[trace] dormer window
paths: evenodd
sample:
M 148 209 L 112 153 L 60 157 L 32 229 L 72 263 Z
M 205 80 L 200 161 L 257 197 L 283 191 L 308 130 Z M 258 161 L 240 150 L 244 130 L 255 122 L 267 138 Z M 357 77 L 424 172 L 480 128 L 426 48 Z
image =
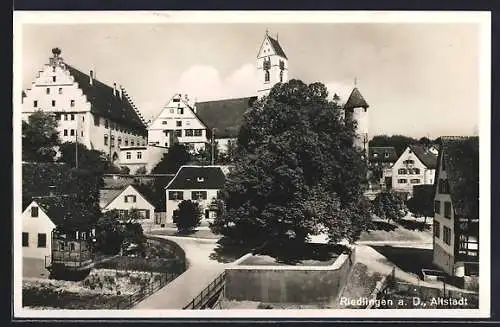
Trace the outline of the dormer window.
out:
M 389 154 L 388 153 L 384 153 L 384 157 L 387 158 L 389 157 Z
M 378 153 L 373 153 L 373 157 L 376 158 L 378 157 Z
M 204 182 L 204 177 L 198 177 L 197 180 L 199 182 Z

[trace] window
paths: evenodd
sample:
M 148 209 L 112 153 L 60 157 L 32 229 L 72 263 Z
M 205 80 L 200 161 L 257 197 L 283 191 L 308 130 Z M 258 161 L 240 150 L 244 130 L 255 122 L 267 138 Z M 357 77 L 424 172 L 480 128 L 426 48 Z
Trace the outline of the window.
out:
M 182 121 L 176 121 L 176 125 L 177 127 L 181 127 L 182 125 Z
M 114 147 L 115 143 L 115 138 L 113 134 L 111 137 L 111 147 Z
M 169 191 L 169 200 L 183 200 L 183 191 Z
M 29 247 L 29 233 L 23 232 L 22 235 L 22 246 L 25 247 Z
M 194 130 L 194 136 L 202 136 L 202 133 L 203 129 L 198 129 Z
M 108 145 L 108 137 L 106 134 L 104 137 L 104 145 Z
M 75 115 L 73 114 L 71 114 L 71 119 L 72 121 L 75 120 Z
M 174 108 L 170 108 L 170 113 L 174 114 L 172 113 L 174 113 Z M 166 124 L 166 122 L 163 123 Z
M 52 81 L 55 82 L 56 82 L 56 76 L 52 76 Z
M 137 159 L 142 159 L 142 152 L 137 152 Z
M 193 200 L 206 200 L 207 198 L 207 192 L 205 191 L 192 191 L 191 198 Z
M 420 184 L 421 180 L 420 182 L 420 179 L 411 179 L 411 184 Z
M 182 135 L 182 130 L 175 130 L 175 136 L 177 137 L 181 137 Z
M 190 126 L 190 121 L 186 121 L 186 125 L 189 126 Z
M 446 166 L 444 158 L 443 157 L 441 166 L 443 171 L 447 170 L 446 169 Z
M 180 98 L 175 98 L 171 101 L 176 102 L 180 102 Z
M 398 183 L 400 184 L 404 184 L 407 183 L 407 179 L 398 179 Z
M 70 131 L 70 136 L 74 136 L 75 135 L 75 131 L 76 130 L 72 129 Z
M 68 118 L 68 114 L 64 114 L 64 120 L 66 120 L 67 122 Z
M 197 182 L 203 182 L 204 181 L 204 177 L 198 177 L 197 180 Z
M 402 168 L 400 169 L 398 169 L 398 174 L 406 174 L 406 169 Z
M 83 138 L 83 131 L 81 131 L 81 135 Z
M 63 89 L 61 88 L 59 88 L 58 91 L 59 94 L 62 94 L 63 93 Z
M 270 74 L 268 70 L 266 70 L 265 73 L 265 82 L 269 82 L 270 80 Z
M 434 237 L 439 238 L 440 238 L 440 223 L 438 221 L 434 221 L 433 224 L 433 229 Z
M 449 192 L 449 185 L 446 179 L 440 179 L 438 185 L 439 193 L 444 194 L 448 194 Z
M 405 164 L 414 164 L 414 161 L 409 159 L 402 162 Z
M 420 169 L 419 168 L 415 168 L 414 171 L 415 174 L 420 174 Z
M 35 100 L 33 102 L 33 107 L 36 107 L 34 108 L 38 107 L 38 102 L 39 101 Z
M 451 218 L 451 202 L 448 202 L 448 201 L 444 203 L 444 217 L 447 218 Z
M 64 129 L 63 134 L 64 136 L 68 136 L 68 130 L 66 129 Z
M 283 81 L 283 70 L 281 70 L 280 73 L 280 83 L 284 82 Z
M 70 251 L 75 251 L 75 243 L 70 243 Z
M 384 157 L 387 158 L 389 157 L 389 153 L 385 152 L 387 153 L 384 153 Z
M 118 137 L 118 146 L 121 146 L 122 142 L 122 141 L 121 137 Z
M 177 108 L 177 114 L 181 114 L 182 115 L 184 111 L 183 109 L 185 108 Z
M 378 157 L 378 153 L 373 153 L 373 157 L 376 158 Z
M 185 132 L 185 136 L 193 136 L 194 134 L 194 133 L 192 129 L 186 129 Z
M 105 128 L 109 128 L 109 124 L 108 120 L 105 120 Z
M 129 141 L 126 137 L 125 142 L 125 146 L 128 146 L 129 142 Z
M 50 88 L 46 88 L 46 94 L 50 94 Z
M 124 202 L 127 203 L 129 202 L 134 203 L 136 202 L 136 196 L 134 195 L 127 195 L 125 196 L 124 197 Z
M 55 107 L 56 103 L 56 101 L 54 100 L 52 100 L 52 107 Z
M 465 255 L 468 256 L 474 256 L 474 257 L 478 256 L 479 245 L 477 236 L 470 235 L 464 234 L 460 234 L 459 237 L 459 254 Z
M 39 215 L 39 210 L 38 210 L 39 208 L 34 206 L 32 207 L 31 208 L 31 217 L 38 217 Z
M 39 233 L 38 236 L 37 243 L 37 247 L 40 248 L 45 248 L 46 246 L 47 238 L 45 233 Z
M 85 120 L 84 118 L 86 117 L 82 116 L 82 122 L 86 121 Z
M 75 106 L 75 100 L 71 100 L 70 102 L 70 106 L 73 107 Z
M 162 122 L 163 125 L 167 125 L 168 123 L 168 121 L 164 120 Z M 174 110 L 172 109 L 171 109 L 172 111 Z
M 52 72 L 55 72 L 56 71 L 56 67 L 54 65 L 52 68 Z
M 96 126 L 100 126 L 100 118 L 98 116 L 94 116 L 94 125 Z
M 438 214 L 440 214 L 441 210 L 440 212 L 441 206 L 441 202 L 436 200 L 435 202 L 434 200 L 434 212 Z
M 130 142 L 132 147 L 133 145 L 134 147 L 134 140 L 131 140 Z
M 443 226 L 443 240 L 445 244 L 450 245 L 451 243 L 451 229 L 446 226 Z
M 126 159 L 131 159 L 131 152 L 126 152 Z

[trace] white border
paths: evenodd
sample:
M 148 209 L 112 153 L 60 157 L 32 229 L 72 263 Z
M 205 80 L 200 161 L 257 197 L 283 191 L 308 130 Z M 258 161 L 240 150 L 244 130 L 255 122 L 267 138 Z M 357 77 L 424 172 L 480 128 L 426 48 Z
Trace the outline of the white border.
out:
M 63 11 L 57 12 L 15 11 L 13 19 L 14 66 L 13 95 L 13 135 L 18 136 L 13 138 L 14 218 L 14 249 L 21 249 L 21 204 L 21 130 L 20 117 L 21 109 L 22 69 L 21 57 L 23 24 L 118 24 L 202 23 L 339 23 L 471 23 L 480 25 L 480 98 L 478 102 L 480 118 L 480 195 L 480 232 L 481 236 L 480 249 L 480 298 L 479 309 L 469 310 L 452 309 L 446 310 L 439 309 L 355 310 L 348 309 L 334 310 L 185 310 L 32 310 L 23 309 L 21 305 L 22 273 L 22 256 L 14 255 L 14 318 L 211 318 L 381 318 L 486 318 L 490 316 L 490 164 L 491 31 L 491 12 L 435 12 L 331 11 L 251 11 L 236 11 L 230 12 L 202 11 L 112 12 Z

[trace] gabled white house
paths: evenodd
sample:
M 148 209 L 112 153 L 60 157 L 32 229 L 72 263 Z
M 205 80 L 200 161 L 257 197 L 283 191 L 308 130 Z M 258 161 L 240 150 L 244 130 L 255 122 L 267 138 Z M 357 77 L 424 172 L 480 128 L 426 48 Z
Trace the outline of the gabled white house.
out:
M 191 150 L 196 151 L 204 148 L 208 140 L 207 130 L 206 126 L 198 116 L 195 107 L 189 101 L 185 95 L 184 97 L 180 94 L 175 94 L 165 106 L 158 116 L 148 125 L 148 144 L 159 146 L 170 147 L 174 141 L 187 146 Z
M 409 145 L 394 164 L 392 167 L 392 188 L 394 191 L 404 193 L 411 197 L 413 193 L 413 186 L 425 184 L 433 184 L 435 176 L 437 159 L 437 155 L 429 151 L 424 146 L 418 145 Z
M 44 260 L 50 260 L 51 256 L 51 238 L 52 232 L 56 227 L 50 216 L 50 211 L 41 206 L 41 201 L 33 200 L 25 209 L 22 214 L 23 225 L 22 234 L 22 250 L 23 258 L 30 258 Z
M 210 207 L 213 200 L 216 199 L 219 191 L 224 185 L 225 181 L 225 174 L 222 166 L 182 166 L 174 177 L 165 188 L 166 192 L 166 204 L 167 222 L 173 222 L 173 217 L 174 213 L 178 208 L 179 203 L 185 200 L 190 200 L 198 203 L 201 207 L 203 220 L 212 220 L 215 216 L 215 212 Z
M 102 211 L 104 212 L 116 209 L 117 210 L 124 214 L 129 211 L 134 209 L 138 211 L 142 218 L 140 222 L 143 227 L 143 229 L 149 231 L 154 224 L 155 219 L 155 208 L 153 204 L 154 202 L 151 198 L 150 192 L 147 188 L 140 185 L 129 185 L 119 189 L 104 189 L 100 191 L 100 206 Z

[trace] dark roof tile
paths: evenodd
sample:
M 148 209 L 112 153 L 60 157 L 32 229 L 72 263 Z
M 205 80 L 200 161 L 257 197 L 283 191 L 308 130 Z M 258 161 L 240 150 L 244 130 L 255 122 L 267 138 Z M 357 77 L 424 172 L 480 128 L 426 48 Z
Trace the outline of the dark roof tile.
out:
M 268 37 L 270 41 L 271 45 L 273 48 L 276 54 L 280 56 L 286 58 L 284 59 L 288 59 L 278 40 L 275 39 L 269 36 Z
M 409 145 L 409 146 L 412 151 L 423 164 L 428 168 L 432 169 L 436 169 L 437 163 L 437 155 L 436 155 L 429 151 L 428 150 L 425 146 L 419 145 Z
M 360 92 L 357 88 L 354 88 L 344 106 L 344 109 L 350 109 L 363 107 L 361 108 L 368 108 L 369 106 L 365 99 L 363 97 Z
M 398 159 L 395 148 L 390 146 L 391 147 L 369 147 L 369 157 L 371 162 L 394 162 Z
M 225 182 L 225 175 L 221 167 L 217 166 L 182 166 L 176 175 L 166 188 L 174 190 L 177 189 L 218 189 L 222 188 Z

